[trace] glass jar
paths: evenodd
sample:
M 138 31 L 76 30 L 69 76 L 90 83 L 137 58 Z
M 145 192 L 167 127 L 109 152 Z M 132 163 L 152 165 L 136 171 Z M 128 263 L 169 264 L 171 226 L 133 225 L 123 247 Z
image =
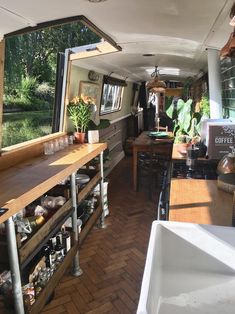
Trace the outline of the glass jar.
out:
M 229 153 L 224 156 L 220 161 L 217 167 L 217 171 L 219 175 L 229 174 L 231 173 L 235 173 L 235 148 L 234 146 L 230 146 L 230 147 L 232 150 L 233 151 Z

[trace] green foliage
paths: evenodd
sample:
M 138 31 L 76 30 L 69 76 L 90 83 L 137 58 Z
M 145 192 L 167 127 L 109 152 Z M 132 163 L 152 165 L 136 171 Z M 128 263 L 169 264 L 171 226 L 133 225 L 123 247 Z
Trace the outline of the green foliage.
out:
M 168 109 L 171 105 L 173 100 L 173 96 L 165 96 L 165 111 L 169 110 Z
M 37 86 L 37 87 L 35 91 L 35 96 L 40 99 L 48 102 L 49 103 L 53 103 L 54 97 L 55 92 L 54 87 L 50 86 L 49 83 L 45 82 L 44 82 Z
M 176 108 L 173 103 L 168 109 L 166 112 L 169 117 L 174 120 L 174 128 L 175 142 L 188 142 L 194 137 L 198 136 L 200 131 L 200 127 L 201 115 L 199 112 L 195 113 L 192 107 L 192 99 L 188 99 L 185 103 L 182 99 L 179 99 Z
M 91 120 L 90 119 L 89 126 L 89 130 L 98 130 L 106 128 L 110 126 L 110 120 L 106 119 L 100 119 L 100 123 L 97 125 Z
M 69 118 L 70 118 L 75 128 L 76 132 L 84 132 L 87 130 L 89 122 L 91 118 L 91 108 L 90 104 L 85 103 L 82 98 L 79 98 L 79 102 L 76 104 L 69 104 L 67 108 L 69 114 Z
M 3 147 L 5 147 L 19 143 L 45 135 L 51 133 L 51 123 L 52 119 L 51 114 L 48 114 L 48 112 L 32 112 L 28 113 L 24 112 L 25 113 L 18 113 L 4 114 L 3 133 Z
M 43 99 L 36 98 L 36 97 L 30 100 L 31 99 L 25 98 L 21 98 L 14 96 L 9 95 L 4 97 L 4 108 L 9 110 L 26 111 L 31 111 L 52 110 L 52 108 L 53 104 L 43 100 Z
M 203 95 L 205 96 L 202 96 L 200 101 L 199 103 L 200 111 L 204 117 L 205 117 L 209 118 L 210 116 L 210 108 L 209 97 L 207 95 Z
M 23 99 L 32 100 L 35 96 L 35 92 L 38 85 L 37 80 L 35 77 L 31 77 L 27 76 L 23 78 L 22 78 L 21 82 L 21 86 L 19 94 L 20 98 Z
M 13 36 L 6 39 L 5 78 L 5 84 L 6 88 L 5 91 L 9 91 L 15 88 L 19 88 L 21 85 L 21 81 L 22 77 L 36 77 L 38 82 L 38 83 L 47 82 L 51 84 L 55 84 L 55 79 L 57 56 L 58 52 L 64 52 L 67 48 L 99 42 L 100 38 L 93 32 L 81 23 L 77 22 L 65 24 L 56 27 L 52 27 L 29 33 L 17 36 Z

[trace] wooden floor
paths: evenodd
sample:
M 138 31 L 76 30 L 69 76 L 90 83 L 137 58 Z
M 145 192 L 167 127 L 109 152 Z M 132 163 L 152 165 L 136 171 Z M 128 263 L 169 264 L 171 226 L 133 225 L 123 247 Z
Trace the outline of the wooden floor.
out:
M 148 243 L 151 225 L 156 216 L 156 201 L 148 201 L 148 193 L 144 188 L 139 192 L 134 192 L 132 184 L 131 158 L 127 157 L 112 172 L 109 178 L 109 189 L 108 191 L 110 215 L 106 219 L 107 228 L 103 229 L 94 228 L 87 238 L 80 252 L 80 263 L 84 274 L 77 279 L 69 274 L 63 277 L 55 292 L 55 297 L 44 309 L 43 314 L 56 314 L 63 313 L 72 314 L 87 313 L 91 314 L 96 313 L 119 313 L 123 314 L 128 313 L 135 313 L 137 308 Z

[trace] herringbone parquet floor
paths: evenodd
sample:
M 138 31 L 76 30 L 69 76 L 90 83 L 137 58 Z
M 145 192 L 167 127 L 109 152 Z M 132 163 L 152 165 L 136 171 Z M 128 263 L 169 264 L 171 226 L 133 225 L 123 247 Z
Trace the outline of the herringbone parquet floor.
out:
M 127 314 L 136 312 L 144 266 L 151 224 L 156 215 L 156 203 L 148 201 L 148 195 L 147 191 L 143 189 L 137 193 L 133 191 L 132 184 L 131 158 L 127 157 L 112 172 L 109 178 L 109 205 L 110 215 L 106 219 L 107 228 L 103 229 L 94 228 L 86 239 L 80 252 L 80 263 L 84 274 L 77 279 L 69 274 L 63 277 L 55 292 L 55 297 L 44 309 L 43 314 L 74 314 L 85 313 L 89 314 L 102 313 L 116 313 Z

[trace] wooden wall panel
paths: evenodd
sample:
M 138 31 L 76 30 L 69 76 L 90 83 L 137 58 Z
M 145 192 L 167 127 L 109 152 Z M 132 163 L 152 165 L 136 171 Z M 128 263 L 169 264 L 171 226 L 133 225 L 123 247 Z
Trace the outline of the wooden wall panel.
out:
M 0 150 L 2 146 L 2 123 L 3 105 L 3 91 L 4 73 L 4 66 L 5 48 L 5 40 L 1 40 L 3 41 L 0 41 Z

